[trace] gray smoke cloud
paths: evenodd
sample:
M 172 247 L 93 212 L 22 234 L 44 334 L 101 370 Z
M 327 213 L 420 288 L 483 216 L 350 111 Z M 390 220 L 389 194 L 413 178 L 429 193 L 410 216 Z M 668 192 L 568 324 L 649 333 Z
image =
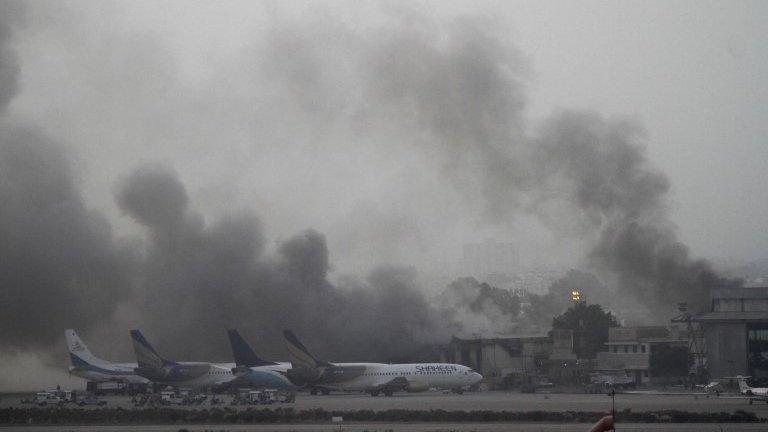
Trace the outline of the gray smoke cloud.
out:
M 445 33 L 409 28 L 370 50 L 367 93 L 371 111 L 384 106 L 387 113 L 402 113 L 400 120 L 404 126 L 431 133 L 432 140 L 411 140 L 431 152 L 437 150 L 442 157 L 446 174 L 460 190 L 483 197 L 481 204 L 485 216 L 497 223 L 527 214 L 534 215 L 551 229 L 564 235 L 581 237 L 592 244 L 588 257 L 590 267 L 615 280 L 615 289 L 650 309 L 661 308 L 671 314 L 680 302 L 688 302 L 697 312 L 706 308 L 710 288 L 739 282 L 725 280 L 717 276 L 706 261 L 692 259 L 686 246 L 679 241 L 669 217 L 668 205 L 669 179 L 646 159 L 644 131 L 634 122 L 622 119 L 608 119 L 594 112 L 558 111 L 538 125 L 531 125 L 524 116 L 525 98 L 523 88 L 525 65 L 521 55 L 494 35 L 492 28 L 469 20 L 453 24 Z
M 595 112 L 568 110 L 558 111 L 539 124 L 530 123 L 525 114 L 526 97 L 524 89 L 528 68 L 525 57 L 500 37 L 492 22 L 464 19 L 435 27 L 418 20 L 396 21 L 386 32 L 357 34 L 352 38 L 335 38 L 318 31 L 307 36 L 307 30 L 278 32 L 292 35 L 290 49 L 280 50 L 281 62 L 270 64 L 296 93 L 312 98 L 334 96 L 333 63 L 323 63 L 323 51 L 341 44 L 347 52 L 352 52 L 357 74 L 344 83 L 357 88 L 346 92 L 365 95 L 353 104 L 357 122 L 367 127 L 378 122 L 388 123 L 382 129 L 399 129 L 402 139 L 434 158 L 455 189 L 464 195 L 466 205 L 479 207 L 490 224 L 506 224 L 523 215 L 532 215 L 559 235 L 582 238 L 591 246 L 586 258 L 589 266 L 611 280 L 616 291 L 650 309 L 673 313 L 679 302 L 687 302 L 696 310 L 704 310 L 710 287 L 740 283 L 719 278 L 706 261 L 691 258 L 686 246 L 679 241 L 668 213 L 669 178 L 649 162 L 645 148 L 645 134 L 641 126 L 629 119 L 607 118 Z
M 130 250 L 113 239 L 109 222 L 100 214 L 87 209 L 77 187 L 70 161 L 63 148 L 31 127 L 3 125 L 0 129 L 0 278 L 0 299 L 6 307 L 0 317 L 0 338 L 7 348 L 45 347 L 61 339 L 62 329 L 72 327 L 89 328 L 110 320 L 118 302 L 130 294 L 129 276 L 134 258 Z
M 12 34 L 12 27 L 15 21 L 19 19 L 23 14 L 23 9 L 20 3 L 8 1 L 0 4 L 0 115 L 3 114 L 7 106 L 18 91 L 19 87 L 18 81 L 20 73 L 17 56 L 11 44 Z
M 0 319 L 0 339 L 7 350 L 45 348 L 60 340 L 63 328 L 73 327 L 88 328 L 111 319 L 117 304 L 128 292 L 128 272 L 131 267 L 132 253 L 113 239 L 109 222 L 101 214 L 89 210 L 82 199 L 70 157 L 63 147 L 31 125 L 16 125 L 0 117 L 0 246 L 0 301 L 4 306 Z M 23 15 L 22 3 L 3 1 L 0 5 L 0 115 L 19 90 L 19 67 L 12 43 L 13 26 Z
M 125 178 L 116 189 L 116 199 L 121 209 L 147 229 L 149 235 L 139 288 L 142 325 L 165 351 L 181 358 L 200 356 L 225 360 L 221 355 L 229 351 L 223 328 L 239 328 L 254 340 L 265 355 L 282 356 L 281 329 L 291 328 L 312 343 L 319 355 L 358 359 L 407 357 L 414 355 L 421 345 L 448 333 L 437 325 L 437 315 L 414 282 L 413 270 L 383 267 L 374 271 L 366 281 L 346 281 L 343 286 L 335 286 L 328 281 L 329 253 L 324 235 L 311 230 L 300 233 L 280 243 L 274 253 L 267 253 L 258 218 L 249 211 L 226 215 L 210 225 L 189 206 L 186 190 L 173 169 L 162 165 L 141 166 Z M 199 343 L 189 344 L 189 338 L 193 338 Z
M 0 6 L 0 115 L 2 115 L 7 106 L 18 91 L 18 80 L 20 73 L 17 56 L 11 44 L 12 30 L 12 26 L 15 20 L 19 19 L 23 12 L 19 3 L 13 2 L 3 2 Z
M 434 24 L 405 13 L 374 29 L 332 24 L 275 22 L 264 45 L 248 52 L 258 60 L 251 77 L 258 96 L 267 101 L 254 114 L 260 127 L 277 136 L 278 148 L 293 139 L 311 142 L 305 150 L 324 154 L 367 145 L 396 161 L 400 153 L 413 149 L 462 200 L 462 207 L 488 225 L 505 227 L 519 217 L 534 217 L 559 235 L 581 238 L 590 246 L 587 261 L 617 291 L 649 308 L 672 308 L 681 300 L 700 308 L 710 287 L 724 283 L 704 261 L 692 259 L 668 218 L 669 179 L 647 160 L 643 129 L 631 121 L 609 118 L 593 112 L 561 111 L 538 123 L 527 118 L 525 85 L 530 76 L 528 61 L 488 21 L 469 19 Z M 33 127 L 0 125 L 0 297 L 16 308 L 1 317 L 0 340 L 11 346 L 30 349 L 53 344 L 69 326 L 100 342 L 125 339 L 121 353 L 130 355 L 126 329 L 140 326 L 163 353 L 181 359 L 227 360 L 226 327 L 238 327 L 267 357 L 283 358 L 280 330 L 292 327 L 317 353 L 332 360 L 395 360 L 419 357 L 423 345 L 446 342 L 451 333 L 466 330 L 461 320 L 476 320 L 478 328 L 490 328 L 496 319 L 519 315 L 514 300 L 491 290 L 480 305 L 437 305 L 425 293 L 414 267 L 381 264 L 367 274 L 329 280 L 333 253 L 324 234 L 311 229 L 278 241 L 273 249 L 255 211 L 222 209 L 221 216 L 205 217 L 172 164 L 142 164 L 118 181 L 113 192 L 119 210 L 144 229 L 145 237 L 128 241 L 114 238 L 107 220 L 86 206 L 69 150 Z M 18 68 L 10 42 L 11 14 L 0 15 L 0 112 L 18 91 Z M 176 109 L 207 112 L 205 95 L 180 101 L 164 93 L 162 119 Z M 163 56 L 145 56 L 163 72 L 157 88 L 183 90 Z M 384 216 L 401 238 L 412 237 L 423 225 Z M 129 101 L 153 100 L 150 84 L 146 93 L 131 92 Z M 163 133 L 166 121 L 155 121 L 142 134 Z M 122 87 L 107 80 L 99 83 L 119 98 Z M 374 232 L 381 224 L 374 222 L 348 224 Z M 140 87 L 153 77 L 145 76 L 129 83 Z M 464 281 L 471 290 L 482 289 L 477 281 Z M 183 119 L 176 119 L 171 129 L 183 129 Z M 144 71 L 139 55 L 131 66 Z M 377 244 L 398 246 L 391 238 Z M 109 49 L 119 59 L 121 50 Z

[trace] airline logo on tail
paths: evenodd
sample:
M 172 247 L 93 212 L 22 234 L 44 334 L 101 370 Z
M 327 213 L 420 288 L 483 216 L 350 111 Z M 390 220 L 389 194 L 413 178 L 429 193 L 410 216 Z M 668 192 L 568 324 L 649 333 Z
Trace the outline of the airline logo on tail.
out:
M 71 361 L 73 366 L 80 367 L 88 365 L 103 365 L 109 362 L 96 358 L 87 347 L 85 343 L 81 340 L 73 329 L 65 329 L 65 335 L 67 342 Z
M 80 352 L 85 350 L 85 348 L 81 345 L 79 341 L 75 341 L 73 345 L 70 347 L 70 351 L 76 352 Z
M 65 336 L 67 340 L 68 346 L 70 352 L 82 352 L 87 350 L 84 344 L 79 338 L 76 333 L 73 329 L 66 329 L 65 332 Z
M 77 335 L 73 329 L 66 329 L 65 334 L 67 342 L 71 364 L 69 368 L 70 373 L 87 380 L 100 382 L 109 381 L 138 382 L 145 382 L 146 380 L 135 375 L 132 366 L 123 364 L 117 364 L 95 357 L 90 351 L 86 345 Z

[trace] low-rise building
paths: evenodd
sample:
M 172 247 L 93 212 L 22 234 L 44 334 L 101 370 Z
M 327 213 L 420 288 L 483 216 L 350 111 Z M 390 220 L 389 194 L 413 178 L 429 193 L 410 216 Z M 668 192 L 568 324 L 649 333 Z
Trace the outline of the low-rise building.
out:
M 572 330 L 552 330 L 549 334 L 518 335 L 487 337 L 461 338 L 454 336 L 441 355 L 442 361 L 462 364 L 473 368 L 483 375 L 487 383 L 494 385 L 506 385 L 536 383 L 542 382 L 569 383 L 581 382 L 592 367 L 589 361 L 578 360 L 574 352 L 574 338 Z
M 606 351 L 598 353 L 597 358 L 596 372 L 610 376 L 625 372 L 636 384 L 648 383 L 652 381 L 652 375 L 650 365 L 651 354 L 654 347 L 659 345 L 688 346 L 688 340 L 676 330 L 661 326 L 642 326 L 638 327 L 618 327 L 609 329 L 609 338 L 606 344 Z
M 549 336 L 545 334 L 521 335 L 486 338 L 482 337 L 464 338 L 453 336 L 449 344 L 442 352 L 441 360 L 445 362 L 463 364 L 476 370 L 484 376 L 486 382 L 492 384 L 500 384 L 524 377 L 536 377 L 543 374 L 546 359 L 551 351 L 552 342 Z
M 709 312 L 694 318 L 703 328 L 707 354 L 707 367 L 711 377 L 715 378 L 747 375 L 759 378 L 768 377 L 768 287 L 714 288 L 710 291 L 711 305 Z

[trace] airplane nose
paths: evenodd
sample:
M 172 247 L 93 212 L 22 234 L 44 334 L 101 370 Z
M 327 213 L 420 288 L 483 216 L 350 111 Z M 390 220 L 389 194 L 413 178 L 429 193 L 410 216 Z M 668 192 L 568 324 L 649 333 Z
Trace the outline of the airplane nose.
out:
M 483 377 L 482 375 L 478 373 L 474 373 L 472 377 L 472 384 L 476 384 L 482 381 Z

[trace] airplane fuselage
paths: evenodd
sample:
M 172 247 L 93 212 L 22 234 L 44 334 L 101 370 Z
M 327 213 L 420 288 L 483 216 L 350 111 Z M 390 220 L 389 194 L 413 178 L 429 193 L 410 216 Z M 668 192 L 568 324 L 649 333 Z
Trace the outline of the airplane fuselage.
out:
M 291 364 L 286 362 L 281 362 L 270 365 L 249 367 L 238 367 L 236 377 L 249 385 L 262 388 L 287 389 L 294 389 L 298 387 L 291 382 L 287 376 L 287 371 L 291 368 Z
M 150 382 L 147 379 L 136 374 L 134 370 L 138 365 L 135 363 L 108 363 L 100 365 L 84 364 L 69 367 L 69 372 L 74 375 L 89 381 L 98 382 L 107 382 L 111 381 L 135 384 Z
M 322 379 L 317 385 L 328 389 L 369 392 L 406 390 L 404 391 L 423 391 L 431 388 L 455 390 L 465 389 L 482 381 L 482 376 L 466 366 L 454 364 L 434 363 L 398 364 L 365 363 L 347 363 L 334 366 L 341 369 L 352 368 L 359 371 L 358 375 L 346 380 L 340 380 Z
M 740 393 L 746 396 L 752 397 L 755 396 L 762 398 L 768 397 L 768 388 L 764 388 L 750 387 L 747 382 L 748 377 L 742 376 L 737 376 Z
M 225 385 L 233 381 L 236 377 L 232 370 L 236 366 L 232 363 L 179 362 L 157 369 L 144 369 L 140 367 L 136 367 L 135 372 L 139 375 L 154 383 L 178 387 L 197 388 L 207 388 Z

